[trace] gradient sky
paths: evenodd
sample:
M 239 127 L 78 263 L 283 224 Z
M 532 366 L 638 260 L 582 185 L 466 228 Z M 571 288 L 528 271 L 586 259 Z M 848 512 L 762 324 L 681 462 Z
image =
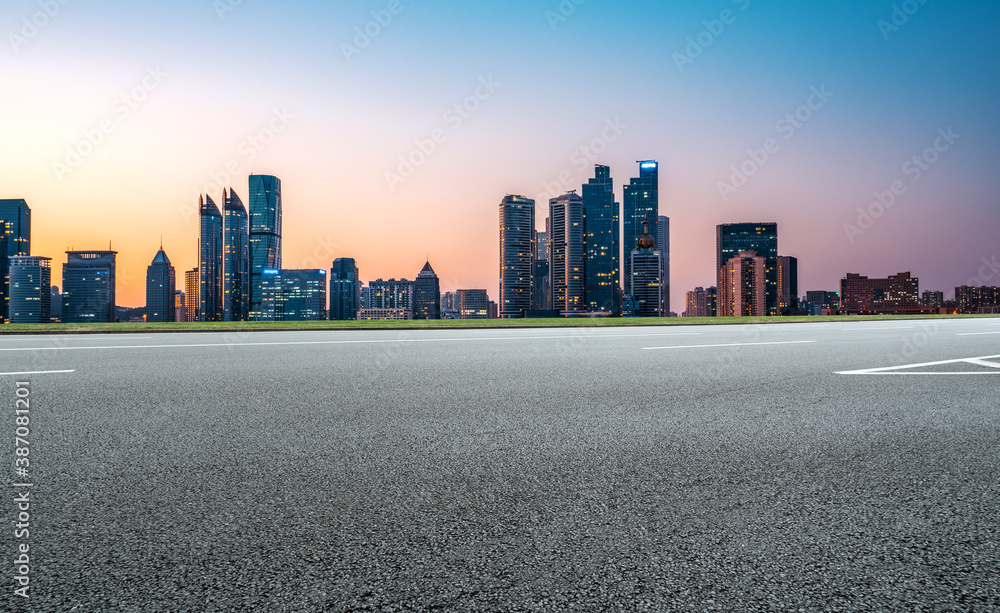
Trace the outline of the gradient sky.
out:
M 245 202 L 250 172 L 280 176 L 284 194 L 283 267 L 328 267 L 335 257 L 356 257 L 364 279 L 415 277 L 428 254 L 446 290 L 480 287 L 498 296 L 498 204 L 505 193 L 548 198 L 562 174 L 576 190 L 592 173 L 592 164 L 578 164 L 580 149 L 601 138 L 608 120 L 627 126 L 595 161 L 611 165 L 618 199 L 641 158 L 661 161 L 660 210 L 672 219 L 672 308 L 681 312 L 685 290 L 714 284 L 715 224 L 744 221 L 778 221 L 780 253 L 799 257 L 799 290 L 836 289 L 847 271 L 878 277 L 909 270 L 921 278 L 921 288 L 952 292 L 1000 255 L 1000 113 L 996 112 L 1000 75 L 1000 5 L 988 1 L 848 0 L 807 2 L 751 0 L 572 2 L 547 1 L 512 0 L 492 3 L 401 0 L 402 10 L 349 62 L 343 49 L 390 1 L 181 0 L 150 3 L 74 0 L 40 18 L 46 1 L 8 0 L 0 7 L 0 113 L 4 126 L 0 156 L 0 198 L 26 198 L 33 212 L 32 254 L 54 257 L 53 283 L 61 285 L 63 250 L 114 248 L 119 251 L 118 303 L 144 305 L 144 271 L 162 242 L 179 275 L 197 264 L 197 195 L 206 191 L 217 201 L 230 183 Z M 858 224 L 858 211 L 899 179 L 907 190 L 869 229 L 849 240 L 843 224 Z M 739 191 L 723 199 L 717 185 L 771 137 L 779 147 Z M 446 138 L 406 181 L 390 189 L 385 176 L 438 128 Z M 959 136 L 917 180 L 903 168 L 950 127 Z M 824 87 L 833 94 L 791 135 L 777 123 Z M 460 126 L 448 112 L 490 78 L 499 85 Z M 70 172 L 56 168 L 101 123 L 114 129 Z M 293 116 L 268 145 L 255 150 L 249 140 L 266 129 L 277 111 Z M 699 36 L 711 44 L 681 70 L 676 61 Z M 728 22 L 716 35 L 703 32 L 728 9 Z M 143 100 L 130 109 L 120 99 L 134 91 Z M 538 228 L 543 229 L 548 202 L 539 201 Z M 33 17 L 43 28 L 25 27 Z

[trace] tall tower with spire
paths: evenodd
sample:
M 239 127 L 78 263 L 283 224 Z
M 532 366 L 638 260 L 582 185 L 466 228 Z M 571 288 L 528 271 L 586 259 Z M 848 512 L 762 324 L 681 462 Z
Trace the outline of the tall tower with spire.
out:
M 413 320 L 433 320 L 440 319 L 440 288 L 439 279 L 428 261 L 414 281 L 413 306 L 414 311 Z
M 200 222 L 199 249 L 199 263 L 200 315 L 201 321 L 224 321 L 223 294 L 223 216 L 210 196 L 199 196 Z
M 224 320 L 229 321 L 249 321 L 250 278 L 249 241 L 249 226 L 247 212 L 242 201 L 235 191 L 231 187 L 227 192 L 224 188 L 223 195 L 224 238 L 223 245 L 223 302 Z
M 147 269 L 146 284 L 146 322 L 174 322 L 176 316 L 174 299 L 176 284 L 175 270 L 163 249 L 162 240 L 160 248 Z
M 658 317 L 667 315 L 661 312 L 664 288 L 661 281 L 662 269 L 662 253 L 656 246 L 656 241 L 650 233 L 650 223 L 647 217 L 643 223 L 643 232 L 636 242 L 636 246 L 632 251 L 629 258 L 630 282 L 629 292 L 633 300 L 635 316 L 640 317 Z

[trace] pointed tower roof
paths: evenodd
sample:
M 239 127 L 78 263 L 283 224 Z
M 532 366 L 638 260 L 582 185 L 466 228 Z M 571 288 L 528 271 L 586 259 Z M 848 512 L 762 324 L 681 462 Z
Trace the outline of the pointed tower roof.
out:
M 421 271 L 419 276 L 424 277 L 436 277 L 436 274 L 428 261 L 427 261 Z
M 241 211 L 245 213 L 246 209 L 241 199 L 231 186 L 228 191 L 228 197 L 224 189 L 224 210 L 230 210 Z
M 199 196 L 200 211 L 202 215 L 215 216 L 221 217 L 221 213 L 217 206 L 209 195 Z
M 644 219 L 643 226 L 643 234 L 639 238 L 637 242 L 637 249 L 655 249 L 655 240 L 649 233 L 649 222 L 648 217 Z
M 157 253 L 152 261 L 152 264 L 163 264 L 170 265 L 171 263 L 161 246 L 160 250 Z

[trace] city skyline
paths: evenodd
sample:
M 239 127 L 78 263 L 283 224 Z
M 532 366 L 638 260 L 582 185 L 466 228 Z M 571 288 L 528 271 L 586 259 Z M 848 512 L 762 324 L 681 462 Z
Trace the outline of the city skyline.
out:
M 191 228 L 198 226 L 197 195 L 204 192 L 221 204 L 223 188 L 233 185 L 242 196 L 250 173 L 269 173 L 285 180 L 285 268 L 327 267 L 337 257 L 353 257 L 370 279 L 408 276 L 430 255 L 445 290 L 481 286 L 498 297 L 495 202 L 502 193 L 521 193 L 543 207 L 549 199 L 586 184 L 597 163 L 609 166 L 618 203 L 639 159 L 659 160 L 659 213 L 672 219 L 672 304 L 681 305 L 688 290 L 713 284 L 713 228 L 719 224 L 764 218 L 782 224 L 782 251 L 800 258 L 800 288 L 834 290 L 847 270 L 881 277 L 911 269 L 927 288 L 945 291 L 977 275 L 983 260 L 995 257 L 1000 224 L 990 161 L 997 158 L 998 119 L 986 105 L 998 73 L 988 29 L 1000 9 L 987 3 L 925 4 L 894 31 L 878 25 L 892 19 L 893 1 L 777 9 L 742 0 L 686 7 L 578 5 L 569 16 L 545 2 L 515 2 L 470 13 L 407 3 L 357 55 L 343 52 L 385 3 L 333 8 L 302 1 L 275 7 L 242 4 L 218 15 L 210 3 L 182 2 L 165 11 L 142 6 L 127 14 L 98 1 L 64 6 L 37 35 L 11 46 L 2 74 L 31 95 L 7 97 L 0 105 L 14 121 L 10 148 L 1 154 L 6 198 L 25 198 L 34 211 L 32 255 L 53 257 L 53 279 L 60 279 L 65 249 L 103 249 L 110 242 L 119 253 L 119 303 L 141 306 L 145 271 L 160 237 L 179 272 L 198 265 Z M 543 91 L 579 83 L 596 72 L 634 87 L 594 87 L 595 96 L 546 102 Z M 619 36 L 636 27 L 628 43 L 601 53 L 576 43 L 602 32 Z M 14 1 L 0 11 L 20 37 L 19 23 L 39 10 L 36 3 Z M 526 51 L 509 50 L 490 35 L 498 24 L 516 24 Z M 377 227 L 395 249 L 376 249 L 366 237 Z M 917 66 L 910 60 L 928 46 L 947 50 Z M 404 105 L 388 94 L 401 88 L 410 93 Z M 271 27 L 271 43 L 256 44 L 263 27 Z M 725 9 L 733 15 L 717 36 L 718 24 Z M 399 158 L 418 160 L 410 173 Z M 389 185 L 387 172 L 403 180 Z

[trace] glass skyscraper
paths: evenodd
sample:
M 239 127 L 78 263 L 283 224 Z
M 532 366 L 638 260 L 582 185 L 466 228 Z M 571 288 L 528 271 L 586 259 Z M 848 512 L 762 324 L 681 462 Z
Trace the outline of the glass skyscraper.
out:
M 255 319 L 261 310 L 261 278 L 265 270 L 277 270 L 281 268 L 282 201 L 280 178 L 268 175 L 250 175 L 249 180 L 249 248 L 250 270 L 250 318 Z
M 582 199 L 577 193 L 569 193 L 550 200 L 549 206 L 551 257 L 549 264 L 553 309 L 560 312 L 581 312 L 585 310 L 584 298 L 585 264 L 584 241 L 584 204 Z
M 250 284 L 249 255 L 249 225 L 247 212 L 239 196 L 231 187 L 227 193 L 224 189 L 223 196 L 224 205 L 223 212 L 224 219 L 223 260 L 223 298 L 224 320 L 229 321 L 247 321 L 249 317 Z
M 665 316 L 661 311 L 663 287 L 661 283 L 662 263 L 662 255 L 660 250 L 656 248 L 655 239 L 649 233 L 649 222 L 644 222 L 644 232 L 637 240 L 635 248 L 630 253 L 630 262 L 629 293 L 633 301 L 634 317 L 654 317 Z
M 207 322 L 224 320 L 223 299 L 223 218 L 218 208 L 209 195 L 200 198 L 199 282 L 200 288 L 200 320 Z
M 585 310 L 596 312 L 605 312 L 617 314 L 620 310 L 620 227 L 619 204 L 615 199 L 613 185 L 609 166 L 597 165 L 595 169 L 595 177 L 581 187 L 584 210 L 585 279 L 584 287 Z
M 63 323 L 112 323 L 116 321 L 116 251 L 67 251 L 67 262 L 63 267 L 62 278 Z
M 30 256 L 31 211 L 24 199 L 0 199 L 0 270 L 2 268 L 3 282 L 0 286 L 0 322 L 8 321 L 9 309 L 9 258 L 15 256 Z
M 535 201 L 518 195 L 509 195 L 504 198 L 499 207 L 500 243 L 500 318 L 523 318 L 526 311 L 532 310 L 532 291 L 533 261 L 535 233 Z
M 637 241 L 643 232 L 643 223 L 648 219 L 650 235 L 656 240 L 657 234 L 657 224 L 659 215 L 658 200 L 658 161 L 647 160 L 639 162 L 639 177 L 631 179 L 629 184 L 624 186 L 623 211 L 623 241 L 626 254 L 636 247 Z M 628 257 L 626 257 L 625 266 L 625 279 L 630 278 L 631 274 L 629 267 Z M 656 247 L 662 249 L 661 245 Z
M 737 223 L 718 225 L 717 230 L 717 262 L 718 284 L 721 295 L 724 284 L 722 269 L 730 260 L 743 252 L 754 252 L 765 260 L 765 279 L 766 315 L 778 315 L 778 243 L 776 223 Z
M 147 269 L 146 284 L 146 321 L 162 323 L 175 321 L 176 317 L 175 295 L 176 285 L 175 269 L 161 247 Z
M 413 320 L 435 320 L 440 319 L 440 288 L 439 279 L 428 261 L 414 281 L 413 286 Z
M 357 262 L 352 258 L 337 258 L 332 265 L 330 273 L 330 308 L 329 319 L 344 321 L 357 319 L 357 314 L 361 307 L 361 284 Z
M 662 316 L 669 317 L 671 312 L 670 289 L 670 219 L 665 216 L 659 216 L 656 227 L 657 234 L 656 239 L 657 248 L 661 251 L 662 265 L 661 283 L 663 287 L 661 310 Z
M 35 256 L 13 256 L 9 259 L 10 291 L 10 323 L 49 323 L 51 310 L 51 258 Z

